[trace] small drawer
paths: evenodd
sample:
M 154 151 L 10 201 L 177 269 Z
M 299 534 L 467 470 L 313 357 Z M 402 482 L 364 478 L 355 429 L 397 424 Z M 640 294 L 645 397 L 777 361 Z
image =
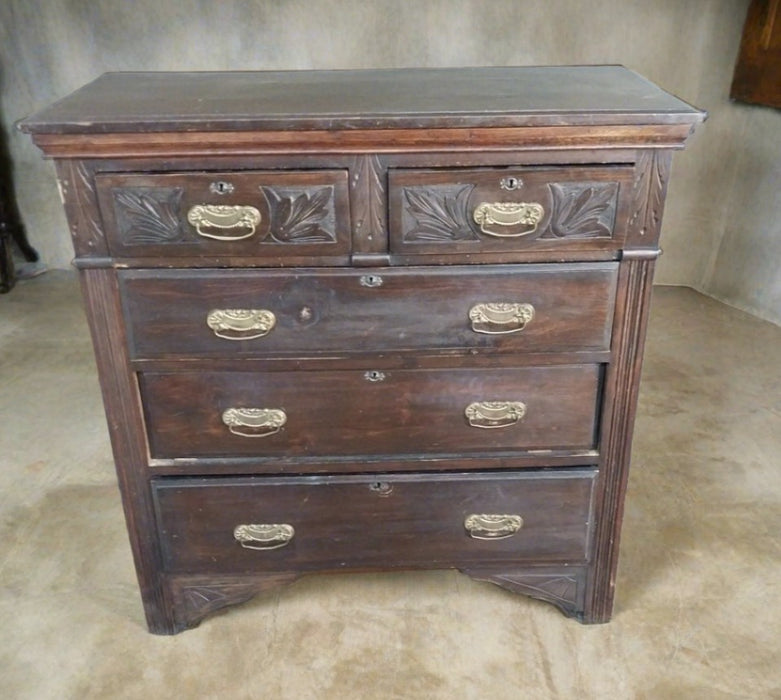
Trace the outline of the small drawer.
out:
M 579 469 L 553 472 L 422 475 L 367 477 L 357 476 L 265 478 L 157 479 L 152 482 L 165 569 L 168 573 L 336 570 L 352 567 L 461 567 L 487 563 L 586 562 L 589 557 L 596 469 Z
M 366 272 L 344 270 L 256 271 L 181 270 L 177 271 L 128 270 L 119 272 L 132 355 L 139 360 L 172 357 L 232 357 L 309 356 L 379 352 L 471 352 L 475 350 L 506 353 L 527 352 L 609 351 L 617 271 L 617 263 L 412 268 L 407 270 L 378 269 Z
M 126 257 L 254 257 L 261 258 L 317 255 L 336 256 L 349 253 L 351 245 L 348 200 L 348 171 L 331 170 L 327 171 L 211 172 L 183 172 L 159 174 L 100 174 L 96 176 L 97 193 L 111 255 Z
M 186 458 L 232 456 L 280 457 L 285 456 L 480 453 L 533 449 L 593 449 L 595 442 L 595 420 L 600 373 L 599 365 L 560 366 L 487 369 L 383 370 L 233 372 L 144 372 L 139 377 L 152 458 Z
M 610 250 L 619 248 L 625 236 L 633 171 L 630 166 L 583 167 L 421 170 L 394 170 L 389 173 L 389 194 L 391 251 L 399 254 L 509 253 L 526 250 Z

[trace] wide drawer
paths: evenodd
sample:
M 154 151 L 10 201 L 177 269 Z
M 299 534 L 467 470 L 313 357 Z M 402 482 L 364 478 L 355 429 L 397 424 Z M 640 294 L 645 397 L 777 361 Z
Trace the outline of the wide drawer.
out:
M 171 356 L 294 356 L 381 351 L 430 351 L 553 352 L 609 349 L 617 269 L 617 263 L 415 268 L 406 270 L 380 269 L 368 273 L 348 270 L 256 271 L 183 270 L 175 271 L 128 270 L 119 272 L 132 356 L 143 359 Z
M 394 170 L 389 173 L 389 208 L 391 251 L 405 254 L 508 253 L 530 249 L 541 250 L 610 250 L 619 248 L 623 241 L 628 214 L 633 170 L 628 166 L 584 167 L 547 167 L 426 170 Z
M 358 477 L 324 477 L 213 479 L 159 479 L 152 482 L 165 569 L 171 573 L 279 571 L 365 567 L 449 567 L 491 562 L 585 562 L 589 556 L 596 469 L 581 469 L 563 472 L 503 473 Z
M 101 174 L 96 176 L 97 193 L 111 255 L 130 257 L 162 256 L 169 257 L 274 257 L 319 255 L 332 256 L 347 254 L 351 248 L 348 200 L 348 177 L 346 169 L 321 171 L 215 172 L 183 172 L 159 174 Z
M 145 372 L 139 378 L 152 457 L 163 458 L 236 455 L 271 456 L 358 455 L 433 453 L 476 453 L 533 449 L 592 449 L 595 443 L 595 426 L 600 370 L 598 365 L 488 369 L 445 369 L 423 370 L 224 372 Z

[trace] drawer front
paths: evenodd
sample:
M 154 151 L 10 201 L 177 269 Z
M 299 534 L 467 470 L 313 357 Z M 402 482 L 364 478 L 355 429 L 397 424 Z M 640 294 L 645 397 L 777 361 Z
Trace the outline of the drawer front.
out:
M 542 250 L 612 250 L 621 246 L 625 233 L 632 179 L 632 167 L 613 166 L 596 168 L 589 167 L 437 170 L 397 170 L 389 172 L 389 192 L 391 251 L 404 254 L 507 253 L 531 249 Z
M 140 379 L 152 457 L 159 457 L 360 455 L 469 452 L 476 453 L 532 449 L 592 449 L 595 443 L 595 416 L 600 375 L 599 365 L 474 370 L 470 369 L 264 372 L 210 372 L 142 373 Z
M 294 274 L 283 271 L 120 271 L 132 356 L 143 359 L 171 356 L 245 356 L 316 355 L 335 352 L 488 350 L 492 352 L 552 352 L 609 349 L 617 269 L 616 262 L 573 265 L 490 266 L 454 268 L 382 269 L 370 272 L 306 270 Z
M 281 479 L 161 479 L 152 481 L 165 568 L 169 572 L 246 572 L 399 566 L 436 568 L 494 562 L 584 562 L 588 559 L 596 470 L 584 469 L 563 472 L 465 475 L 354 477 L 305 477 Z
M 177 173 L 157 174 L 103 174 L 96 177 L 97 192 L 111 255 L 131 257 L 161 256 L 186 257 L 268 257 L 317 255 L 330 256 L 347 254 L 350 249 L 347 171 L 301 171 Z

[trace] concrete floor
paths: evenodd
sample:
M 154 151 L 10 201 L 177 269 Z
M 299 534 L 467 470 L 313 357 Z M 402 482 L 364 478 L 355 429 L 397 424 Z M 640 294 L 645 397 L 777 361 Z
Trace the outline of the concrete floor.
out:
M 615 618 L 609 625 L 586 627 L 565 618 L 553 607 L 450 572 L 310 577 L 213 616 L 196 629 L 174 637 L 150 636 L 144 626 L 112 465 L 92 355 L 74 274 L 61 272 L 24 282 L 0 301 L 0 698 L 145 698 L 403 699 L 634 698 L 781 698 L 781 538 L 781 330 L 683 288 L 659 288 L 655 291 L 626 514 Z

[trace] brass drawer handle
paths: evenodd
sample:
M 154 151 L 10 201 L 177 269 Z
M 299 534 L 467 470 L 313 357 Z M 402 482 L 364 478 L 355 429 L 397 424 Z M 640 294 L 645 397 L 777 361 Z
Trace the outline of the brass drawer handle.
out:
M 244 548 L 256 550 L 271 550 L 286 546 L 294 537 L 295 531 L 292 525 L 286 524 L 240 524 L 233 530 L 234 537 Z
M 276 318 L 273 312 L 262 309 L 217 309 L 209 312 L 206 319 L 207 324 L 217 337 L 229 340 L 249 340 L 264 337 L 276 326 Z
M 482 202 L 475 209 L 473 215 L 474 220 L 480 227 L 481 232 L 487 235 L 497 237 L 518 237 L 531 234 L 535 232 L 544 215 L 544 207 L 538 203 L 512 202 L 502 203 L 498 202 L 494 203 Z M 530 229 L 509 233 L 495 230 L 491 230 L 486 227 L 493 226 L 506 227 L 523 225 L 532 227 Z
M 477 333 L 496 335 L 514 333 L 523 331 L 527 324 L 533 320 L 535 312 L 533 305 L 526 303 L 498 303 L 483 303 L 473 306 L 469 312 L 472 330 Z
M 232 434 L 244 437 L 264 437 L 272 435 L 280 431 L 287 421 L 287 414 L 282 409 L 252 408 L 229 408 L 222 415 L 222 420 Z
M 518 423 L 526 415 L 526 405 L 519 401 L 485 401 L 472 403 L 465 409 L 465 414 L 470 426 L 477 428 L 489 429 L 509 427 Z
M 222 241 L 236 241 L 245 239 L 252 236 L 261 220 L 261 214 L 255 207 L 244 205 L 195 205 L 188 210 L 187 219 L 200 236 Z M 240 229 L 249 229 L 249 232 L 235 235 L 229 235 L 204 229 L 203 227 L 223 230 Z
M 498 514 L 471 514 L 464 520 L 464 526 L 471 538 L 485 540 L 501 539 L 510 537 L 519 531 L 524 523 L 520 515 Z

